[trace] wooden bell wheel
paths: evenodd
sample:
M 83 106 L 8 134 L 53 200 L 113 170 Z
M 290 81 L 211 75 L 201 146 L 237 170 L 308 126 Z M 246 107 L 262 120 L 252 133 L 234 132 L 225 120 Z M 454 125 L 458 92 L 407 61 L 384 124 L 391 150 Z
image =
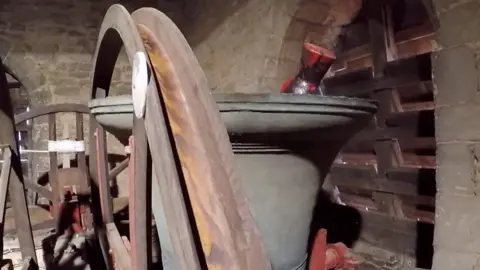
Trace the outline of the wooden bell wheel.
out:
M 46 183 L 42 177 L 36 181 L 32 179 L 24 181 L 25 188 L 30 192 L 36 193 L 49 201 L 49 208 L 51 219 L 32 223 L 31 232 L 41 229 L 54 228 L 56 232 L 43 240 L 44 262 L 48 268 L 68 267 L 64 260 L 65 256 L 64 250 L 58 249 L 66 239 L 74 234 L 81 235 L 88 241 L 83 243 L 90 246 L 93 224 L 92 215 L 90 209 L 90 184 L 86 161 L 86 156 L 84 144 L 84 127 L 83 116 L 89 113 L 87 106 L 80 104 L 60 104 L 54 105 L 41 106 L 15 116 L 15 124 L 18 125 L 29 120 L 34 120 L 43 116 L 48 116 L 48 142 L 49 170 Z M 75 139 L 59 140 L 57 136 L 57 116 L 61 113 L 75 113 Z M 64 158 L 61 167 L 58 163 L 58 155 L 62 153 L 75 154 L 76 164 L 70 164 L 70 157 Z M 45 152 L 45 150 L 32 150 L 36 152 Z M 37 218 L 31 218 L 34 222 Z M 75 256 L 83 256 L 79 254 Z
M 63 196 L 66 191 L 64 187 L 71 186 L 75 186 L 73 193 L 77 193 L 84 198 L 88 197 L 88 188 L 89 190 L 88 176 L 84 146 L 83 115 L 89 113 L 88 109 L 85 105 L 77 104 L 60 104 L 58 105 L 50 105 L 37 107 L 25 112 L 15 115 L 15 125 L 44 116 L 48 116 L 48 133 L 49 147 L 48 152 L 50 167 L 48 174 L 48 184 L 50 184 L 50 189 L 31 180 L 23 182 L 26 188 L 38 194 L 49 201 L 52 214 L 55 221 L 55 226 L 61 226 L 59 207 L 64 200 Z M 57 161 L 58 152 L 69 152 L 67 148 L 59 151 L 57 143 L 57 134 L 56 115 L 60 113 L 74 113 L 76 120 L 76 136 L 75 140 L 64 141 L 70 149 L 76 156 L 77 164 L 76 168 L 59 168 Z M 84 217 L 88 218 L 82 222 L 87 227 L 91 227 L 91 217 L 86 217 L 90 214 L 85 213 Z M 75 150 L 73 145 L 78 143 L 79 149 Z M 56 229 L 61 231 L 61 228 Z M 88 204 L 88 201 L 84 203 Z
M 2 215 L 2 231 L 4 231 L 6 198 L 7 188 L 10 196 L 10 201 L 15 222 L 15 231 L 19 240 L 20 250 L 25 263 L 29 263 L 31 259 L 37 262 L 36 249 L 41 248 L 36 246 L 33 236 L 33 231 L 54 229 L 54 234 L 42 234 L 42 243 L 45 264 L 49 267 L 60 266 L 54 263 L 54 257 L 62 257 L 65 250 L 59 250 L 60 254 L 53 254 L 58 237 L 64 235 L 65 232 L 87 232 L 92 225 L 88 197 L 88 177 L 84 145 L 83 120 L 83 115 L 89 113 L 87 106 L 76 104 L 66 104 L 41 106 L 14 116 L 11 105 L 9 94 L 0 88 L 0 94 L 1 106 L 0 121 L 3 131 L 0 137 L 4 158 L 0 179 L 0 191 Z M 15 126 L 29 120 L 38 118 L 43 116 L 48 117 L 48 150 L 27 150 L 48 154 L 50 163 L 47 181 L 41 185 L 33 179 L 23 179 L 20 155 Z M 76 117 L 76 135 L 74 140 L 59 140 L 56 136 L 56 115 L 60 113 L 74 113 Z M 57 162 L 57 156 L 59 152 L 67 152 L 76 156 L 77 167 L 59 168 Z M 26 191 L 38 194 L 49 202 L 45 207 L 29 207 L 25 195 Z M 5 81 L 0 75 L 0 87 Z M 70 158 L 67 165 L 71 165 Z
M 123 45 L 133 68 L 133 82 L 132 98 L 134 107 L 133 128 L 131 141 L 129 202 L 130 250 L 128 251 L 122 241 L 112 218 L 112 209 L 107 178 L 105 131 L 92 117 L 90 139 L 93 143 L 91 152 L 98 152 L 97 158 L 90 158 L 91 174 L 98 185 L 103 224 L 97 228 L 100 234 L 104 231 L 104 250 L 113 249 L 116 267 L 123 269 L 149 269 L 151 264 L 151 253 L 148 246 L 152 207 L 155 220 L 165 218 L 167 233 L 159 232 L 163 249 L 166 236 L 170 238 L 176 268 L 185 270 L 210 268 L 221 269 L 269 269 L 270 267 L 238 179 L 233 169 L 233 155 L 229 139 L 203 73 L 192 51 L 180 31 L 168 17 L 155 9 L 145 8 L 138 10 L 131 15 L 121 5 L 113 5 L 107 12 L 103 21 L 95 54 L 92 87 L 92 99 L 109 96 L 110 85 L 114 66 L 120 50 Z M 154 210 L 160 200 L 163 207 L 162 213 Z M 150 202 L 150 189 L 154 193 Z

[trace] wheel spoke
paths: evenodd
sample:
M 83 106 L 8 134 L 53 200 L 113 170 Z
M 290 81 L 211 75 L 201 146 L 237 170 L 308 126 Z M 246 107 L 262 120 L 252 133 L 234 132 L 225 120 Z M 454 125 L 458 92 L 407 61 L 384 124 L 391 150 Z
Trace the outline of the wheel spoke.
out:
M 121 5 L 113 5 L 107 12 L 103 21 L 99 36 L 99 40 L 94 57 L 93 83 L 92 86 L 92 98 L 100 98 L 108 96 L 110 91 L 110 82 L 116 60 L 121 47 L 124 46 L 130 61 L 136 51 L 143 50 L 143 44 L 137 32 L 135 25 L 131 19 L 129 14 Z M 146 248 L 146 243 L 150 243 L 150 238 L 151 215 L 147 209 L 151 207 L 149 197 L 147 200 L 147 170 L 146 163 L 148 147 L 146 145 L 147 140 L 144 138 L 136 141 L 137 149 L 132 152 L 137 153 L 137 158 L 133 167 L 135 170 L 135 176 L 129 179 L 134 182 L 129 191 L 129 200 L 130 238 L 132 243 L 131 252 L 131 269 L 138 270 L 149 269 L 151 256 L 149 251 L 150 247 Z M 100 182 L 108 183 L 109 178 L 113 177 L 122 170 L 116 168 L 107 176 L 102 173 L 97 178 L 100 189 L 101 199 L 103 208 L 111 200 L 111 196 L 102 191 L 108 188 Z M 105 168 L 101 157 L 101 162 L 97 161 L 90 164 L 97 170 Z M 103 153 L 106 155 L 107 150 L 106 145 L 97 145 L 96 149 L 97 153 Z M 124 249 L 123 245 L 118 246 L 110 244 L 110 246 L 116 255 L 115 249 L 118 248 Z M 140 130 L 134 132 L 134 137 L 143 137 Z M 110 222 L 104 222 L 107 224 L 114 224 Z M 121 164 L 119 167 L 126 166 Z M 97 136 L 100 134 L 97 130 Z
M 129 163 L 129 159 L 127 158 L 125 159 L 112 169 L 109 172 L 108 180 L 112 180 L 114 179 L 122 172 L 126 169 L 127 169 Z

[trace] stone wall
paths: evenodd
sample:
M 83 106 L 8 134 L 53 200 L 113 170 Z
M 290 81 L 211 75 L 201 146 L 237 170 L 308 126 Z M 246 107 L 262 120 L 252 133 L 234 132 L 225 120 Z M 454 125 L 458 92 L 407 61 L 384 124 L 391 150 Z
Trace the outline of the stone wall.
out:
M 332 50 L 342 25 L 349 23 L 362 5 L 360 0 L 345 0 L 340 2 L 331 0 L 254 0 L 230 1 L 212 0 L 208 2 L 219 2 L 214 5 L 199 5 L 195 8 L 187 9 L 186 17 L 191 19 L 195 22 L 183 27 L 188 38 L 211 84 L 213 91 L 232 92 L 275 92 L 279 91 L 281 84 L 296 73 L 300 58 L 303 41 L 309 41 Z M 214 14 L 219 20 L 210 19 Z M 223 12 L 227 14 L 217 14 Z
M 0 7 L 0 54 L 5 64 L 19 79 L 32 107 L 39 105 L 67 102 L 86 102 L 90 95 L 90 78 L 91 62 L 102 18 L 108 7 L 115 3 L 124 4 L 130 11 L 142 6 L 153 6 L 168 14 L 182 29 L 200 61 L 214 91 L 237 92 L 279 91 L 280 85 L 296 72 L 303 41 L 308 40 L 332 49 L 341 25 L 349 22 L 360 7 L 360 0 L 344 0 L 340 5 L 333 0 L 240 0 L 236 1 L 208 0 L 187 1 L 183 0 L 144 0 L 140 1 L 90 0 L 69 1 L 57 0 L 5 0 Z M 118 61 L 113 78 L 112 89 L 118 94 L 129 90 L 131 73 L 128 61 L 123 53 Z M 33 138 L 35 149 L 46 149 L 47 128 L 45 119 L 38 119 L 35 123 Z M 69 130 L 74 131 L 74 115 L 61 115 L 58 124 L 59 137 L 63 132 L 63 124 L 69 125 Z M 34 162 L 39 172 L 47 170 L 47 162 Z M 115 147 L 115 152 L 122 152 L 122 147 Z
M 0 6 L 0 55 L 5 66 L 12 71 L 22 84 L 22 88 L 27 94 L 28 103 L 33 107 L 44 104 L 52 104 L 69 102 L 74 103 L 86 103 L 90 97 L 90 74 L 92 66 L 92 56 L 96 45 L 98 32 L 104 15 L 109 6 L 115 3 L 124 4 L 130 11 L 142 6 L 151 5 L 150 1 L 125 1 L 105 0 L 100 1 L 88 0 L 74 1 L 52 0 L 4 0 Z M 120 93 L 129 89 L 131 73 L 129 63 L 123 53 L 117 62 L 112 85 L 113 91 Z M 46 149 L 48 127 L 45 117 L 34 120 L 33 149 Z M 64 125 L 68 125 L 68 129 L 73 136 L 75 125 L 74 114 L 64 114 L 59 116 L 57 123 L 58 137 L 66 140 L 62 136 Z M 48 169 L 47 154 L 32 154 L 35 160 L 33 169 L 39 175 Z M 160 2 L 156 5 L 170 15 L 173 10 L 177 16 L 182 14 L 178 10 L 182 1 L 178 1 L 176 6 L 169 2 Z M 121 147 L 114 147 L 114 152 L 123 152 Z
M 477 207 L 480 203 L 480 167 L 479 163 L 480 151 L 480 125 L 477 120 L 480 112 L 479 64 L 480 56 L 480 2 L 472 0 L 434 0 L 440 23 L 440 28 L 436 36 L 436 41 L 439 50 L 433 57 L 433 72 L 435 85 L 437 156 L 437 185 L 438 189 L 436 210 L 435 235 L 434 245 L 435 250 L 433 270 L 461 269 L 480 269 L 480 218 Z

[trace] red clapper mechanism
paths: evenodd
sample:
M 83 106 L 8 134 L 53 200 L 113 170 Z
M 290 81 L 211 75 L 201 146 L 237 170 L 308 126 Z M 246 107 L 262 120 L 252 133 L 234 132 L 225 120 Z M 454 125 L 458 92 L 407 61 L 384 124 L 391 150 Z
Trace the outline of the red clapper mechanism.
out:
M 361 259 L 358 255 L 354 255 L 343 243 L 327 244 L 327 232 L 325 229 L 321 229 L 317 233 L 313 247 L 311 253 L 309 265 L 307 270 L 321 270 L 342 269 L 347 270 L 355 269 L 356 266 L 361 263 Z
M 323 78 L 336 58 L 334 53 L 321 47 L 308 43 L 304 43 L 299 70 L 296 76 L 290 79 L 282 85 L 281 92 L 283 93 L 306 94 L 322 94 L 319 86 Z
M 310 43 L 304 43 L 299 70 L 296 76 L 284 83 L 281 89 L 281 93 L 304 94 L 315 94 L 323 95 L 319 87 L 322 80 L 336 58 L 334 54 L 330 51 Z M 308 266 L 308 270 L 354 269 L 360 262 L 359 257 L 352 254 L 347 246 L 342 243 L 327 244 L 327 232 L 324 228 L 317 232 L 311 253 Z

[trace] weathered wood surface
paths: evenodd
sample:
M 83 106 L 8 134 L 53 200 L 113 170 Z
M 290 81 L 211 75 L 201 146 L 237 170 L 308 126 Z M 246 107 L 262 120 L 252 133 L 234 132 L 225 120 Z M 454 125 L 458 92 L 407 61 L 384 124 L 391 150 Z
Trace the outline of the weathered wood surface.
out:
M 435 153 L 436 148 L 434 122 L 433 90 L 431 86 L 430 57 L 427 53 L 432 51 L 431 39 L 433 35 L 433 27 L 429 23 L 394 33 L 389 15 L 388 6 L 372 2 L 369 8 L 368 23 L 371 43 L 348 51 L 339 56 L 337 65 L 329 75 L 335 75 L 325 79 L 326 93 L 334 95 L 343 95 L 366 98 L 370 97 L 379 101 L 380 107 L 375 119 L 368 128 L 356 135 L 344 148 L 332 168 L 329 178 L 339 187 L 343 201 L 359 209 L 367 208 L 371 211 L 375 211 L 410 220 L 420 220 L 430 223 L 434 221 L 435 170 L 436 166 Z
M 155 77 L 151 76 L 149 86 L 145 119 L 146 129 L 153 161 L 153 171 L 155 175 L 153 185 L 158 185 L 160 190 L 164 213 L 175 256 L 177 269 L 188 270 L 201 269 L 197 255 L 195 243 L 189 223 L 188 210 L 184 201 L 184 196 L 178 174 L 167 128 L 163 114 L 163 107 L 160 102 Z M 144 52 L 146 56 L 143 42 L 138 34 L 137 27 L 127 10 L 122 5 L 112 5 L 106 13 L 99 34 L 99 40 L 94 57 L 94 68 L 95 72 L 93 78 L 92 97 L 103 97 L 108 95 L 113 70 L 118 54 L 123 46 L 131 63 L 135 52 Z M 104 142 L 104 132 L 98 133 L 100 127 L 96 125 L 92 127 L 97 129 L 97 136 L 101 135 Z M 91 163 L 95 167 L 96 160 L 90 157 Z M 96 172 L 92 172 L 93 176 L 97 179 Z
M 7 85 L 7 81 L 3 67 L 3 65 L 0 65 L 0 121 L 2 128 L 0 128 L 0 145 L 9 145 L 12 150 L 12 157 L 16 156 L 18 158 L 12 159 L 13 170 L 10 176 L 9 191 L 10 198 L 14 212 L 16 226 L 20 244 L 22 247 L 22 256 L 25 258 L 29 257 L 34 259 L 36 261 L 36 255 L 34 242 L 32 233 L 30 229 L 31 225 L 25 192 L 24 193 L 23 176 L 21 169 L 18 147 L 15 130 L 13 111 L 10 95 Z M 3 237 L 3 225 L 2 223 L 1 228 Z
M 12 152 L 9 146 L 5 148 L 0 150 L 3 150 L 3 162 L 0 173 L 0 218 L 1 218 L 0 222 L 3 226 L 5 223 L 5 215 L 7 199 L 7 193 L 8 187 L 10 180 L 10 175 L 12 171 Z
M 434 35 L 434 28 L 429 24 L 425 24 L 417 27 L 408 29 L 395 33 L 395 38 L 397 50 L 397 59 L 404 59 L 416 56 L 417 55 L 429 53 L 433 51 L 433 47 L 431 41 Z M 340 54 L 328 75 L 331 76 L 341 75 L 350 72 L 367 67 L 371 67 L 373 64 L 370 44 L 366 44 Z
M 271 269 L 257 229 L 247 205 L 245 196 L 240 185 L 240 180 L 233 170 L 233 154 L 226 129 L 221 121 L 218 109 L 212 97 L 205 77 L 191 49 L 181 33 L 168 17 L 156 10 L 145 8 L 131 14 L 137 23 L 159 85 L 181 165 L 203 250 L 209 269 Z

